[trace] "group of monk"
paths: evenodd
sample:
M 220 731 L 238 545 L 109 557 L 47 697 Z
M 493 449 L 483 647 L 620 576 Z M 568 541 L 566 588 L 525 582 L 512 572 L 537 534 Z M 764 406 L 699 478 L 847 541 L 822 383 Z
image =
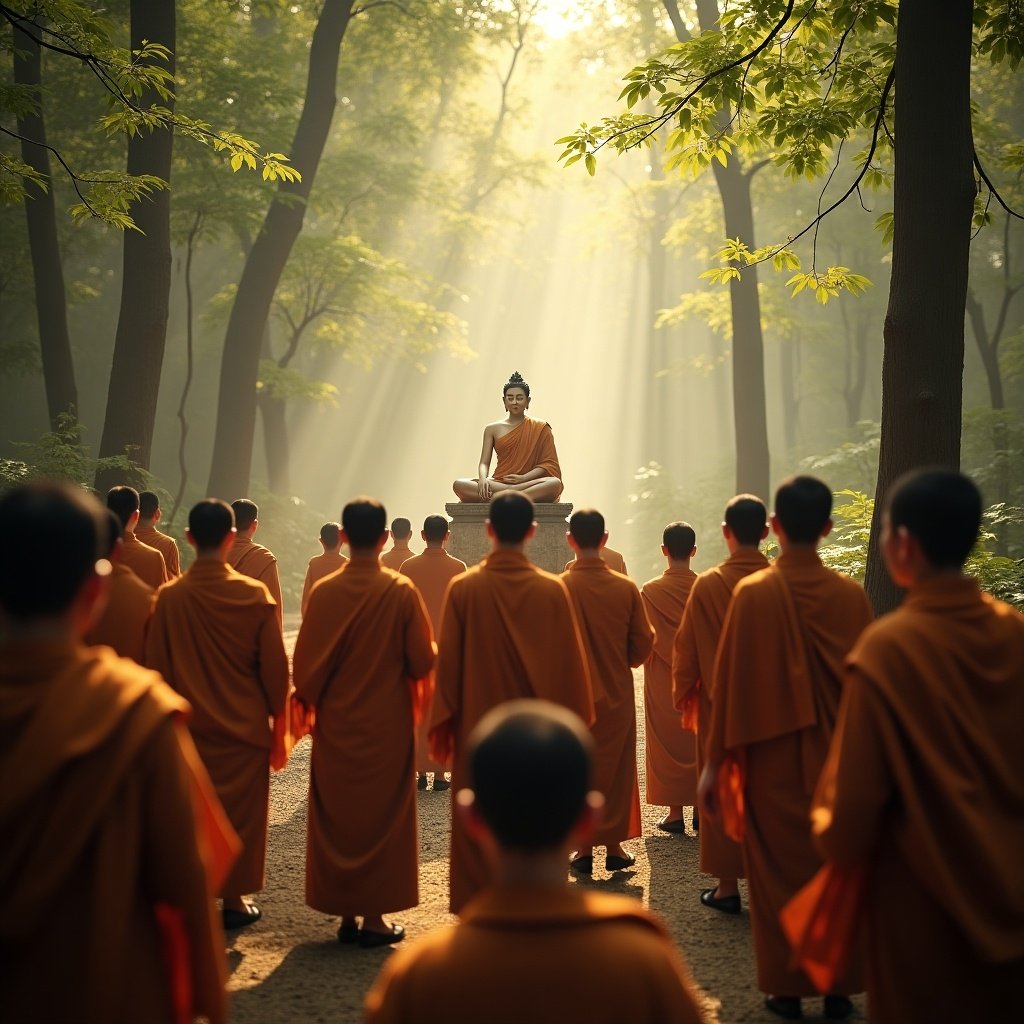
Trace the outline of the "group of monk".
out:
M 535 527 L 530 485 L 488 495 L 489 556 L 472 568 L 447 553 L 448 520 L 432 515 L 423 523 L 424 552 L 412 554 L 408 520 L 389 522 L 379 501 L 356 498 L 319 534 L 323 553 L 310 560 L 291 670 L 285 653 L 277 560 L 253 539 L 260 515 L 252 501 L 203 500 L 189 511 L 187 537 L 196 557 L 183 574 L 174 540 L 160 532 L 157 496 L 116 486 L 103 508 L 83 491 L 52 483 L 23 486 L 0 497 L 0 977 L 1 1017 L 69 1021 L 226 1021 L 223 933 L 261 919 L 251 896 L 264 886 L 270 775 L 304 734 L 312 737 L 305 895 L 308 906 L 338 918 L 337 941 L 369 949 L 401 942 L 405 930 L 389 918 L 419 902 L 416 788 L 453 789 L 449 906 L 461 921 L 394 954 L 366 998 L 367 1021 L 500 1020 L 700 1021 L 697 992 L 663 924 L 632 901 L 588 888 L 599 849 L 606 872 L 630 871 L 637 859 L 622 845 L 641 835 L 633 669 L 644 666 L 647 802 L 667 808 L 657 827 L 670 834 L 698 828 L 701 870 L 716 881 L 693 896 L 708 912 L 742 913 L 739 879 L 746 879 L 759 985 L 771 1014 L 797 1020 L 805 998 L 822 993 L 826 1018 L 847 1018 L 853 994 L 867 989 L 873 1021 L 1003 1020 L 1024 982 L 1024 618 L 984 593 L 962 569 L 981 528 L 981 494 L 965 475 L 922 471 L 891 488 L 881 545 L 892 579 L 908 593 L 900 609 L 875 622 L 861 585 L 825 567 L 816 550 L 831 529 L 832 492 L 818 479 L 796 476 L 778 488 L 771 517 L 760 498 L 740 494 L 726 505 L 722 533 L 729 557 L 699 576 L 690 567 L 698 539 L 684 521 L 663 533 L 664 574 L 638 588 L 608 548 L 605 519 L 593 508 L 572 513 L 567 538 L 575 556 L 560 577 L 539 569 L 527 557 Z M 759 549 L 771 530 L 781 552 L 770 564 Z

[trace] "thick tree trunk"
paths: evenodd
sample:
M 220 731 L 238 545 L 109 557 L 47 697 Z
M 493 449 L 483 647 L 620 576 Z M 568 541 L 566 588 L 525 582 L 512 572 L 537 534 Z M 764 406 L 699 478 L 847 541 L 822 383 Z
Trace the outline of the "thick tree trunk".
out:
M 131 459 L 147 470 L 149 466 L 167 329 L 172 266 L 170 227 L 170 195 L 166 189 L 134 203 L 129 212 L 140 230 L 124 233 L 122 293 L 99 456 L 117 456 L 130 449 Z M 161 43 L 172 52 L 167 70 L 175 73 L 175 0 L 130 0 L 131 46 L 136 50 L 147 40 Z M 169 183 L 171 172 L 173 133 L 160 127 L 151 133 L 143 131 L 128 140 L 127 171 L 133 175 L 151 174 Z M 96 485 L 101 491 L 123 480 L 120 472 L 97 472 Z M 143 108 L 154 102 L 171 108 L 174 102 L 146 93 L 139 100 Z
M 263 434 L 268 488 L 273 494 L 284 495 L 289 494 L 291 490 L 289 465 L 290 455 L 285 399 L 269 394 L 265 389 L 258 392 L 258 406 Z M 273 360 L 270 320 L 264 326 L 261 359 Z
M 889 301 L 884 328 L 881 439 L 877 488 L 865 586 L 877 614 L 890 610 L 899 602 L 899 594 L 886 573 L 879 542 L 886 495 L 894 480 L 909 470 L 926 465 L 959 466 L 961 432 L 965 302 L 967 289 L 970 232 L 975 186 L 972 169 L 972 133 L 970 111 L 970 67 L 973 3 L 969 0 L 949 0 L 938 18 L 930 0 L 901 0 L 897 32 L 893 257 Z
M 226 333 L 222 358 L 216 429 L 208 493 L 231 500 L 248 492 L 256 423 L 258 370 L 262 338 L 273 297 L 291 250 L 302 229 L 306 205 L 328 135 L 336 103 L 335 93 L 341 44 L 350 18 L 354 0 L 325 0 L 312 38 L 304 104 L 289 156 L 302 175 L 301 183 L 282 182 L 243 268 Z
M 42 366 L 49 421 L 56 430 L 59 416 L 69 413 L 77 416 L 78 398 L 67 321 L 65 286 L 59 244 L 49 156 L 46 146 L 46 136 L 41 87 L 41 51 L 36 31 L 30 36 L 15 27 L 14 82 L 35 88 L 39 106 L 38 111 L 17 119 L 17 131 L 23 138 L 21 145 L 22 160 L 45 178 L 50 187 L 43 189 L 29 181 L 25 183 L 26 197 L 25 204 L 28 235 L 32 264 Z

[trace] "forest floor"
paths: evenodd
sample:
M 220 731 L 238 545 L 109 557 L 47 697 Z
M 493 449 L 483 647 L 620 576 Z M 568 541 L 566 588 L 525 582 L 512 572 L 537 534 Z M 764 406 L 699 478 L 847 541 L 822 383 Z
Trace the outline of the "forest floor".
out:
M 296 748 L 285 771 L 272 776 L 266 888 L 256 897 L 265 917 L 255 925 L 228 937 L 232 1024 L 353 1024 L 361 1019 L 363 998 L 391 950 L 366 950 L 336 943 L 337 920 L 305 907 L 303 895 L 310 740 L 306 739 Z M 763 995 L 757 990 L 745 886 L 741 886 L 745 911 L 735 918 L 701 907 L 698 892 L 711 881 L 698 871 L 698 840 L 694 834 L 670 835 L 659 832 L 655 825 L 665 808 L 643 805 L 644 835 L 625 846 L 638 859 L 635 870 L 608 875 L 599 855 L 592 880 L 568 882 L 633 897 L 665 919 L 699 988 L 708 1024 L 778 1020 L 763 1007 Z M 427 931 L 455 920 L 447 911 L 450 793 L 417 792 L 420 839 L 420 905 L 387 918 L 405 926 L 408 944 Z M 644 725 L 642 672 L 635 672 L 641 799 L 644 793 Z M 820 999 L 804 1000 L 804 1019 L 822 1019 Z M 864 999 L 858 996 L 853 1021 L 864 1021 Z

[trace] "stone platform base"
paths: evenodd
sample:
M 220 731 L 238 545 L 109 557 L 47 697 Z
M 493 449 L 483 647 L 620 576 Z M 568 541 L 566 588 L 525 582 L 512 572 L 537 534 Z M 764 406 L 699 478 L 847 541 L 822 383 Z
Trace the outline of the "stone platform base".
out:
M 566 540 L 567 520 L 573 509 L 572 503 L 536 503 L 535 508 L 536 535 L 526 544 L 525 553 L 535 565 L 550 572 L 561 574 L 566 564 L 573 556 Z M 483 559 L 491 551 L 491 543 L 486 534 L 485 525 L 488 514 L 488 503 L 468 503 L 456 502 L 446 504 L 446 511 L 451 521 L 451 536 L 446 549 L 450 554 L 471 566 Z

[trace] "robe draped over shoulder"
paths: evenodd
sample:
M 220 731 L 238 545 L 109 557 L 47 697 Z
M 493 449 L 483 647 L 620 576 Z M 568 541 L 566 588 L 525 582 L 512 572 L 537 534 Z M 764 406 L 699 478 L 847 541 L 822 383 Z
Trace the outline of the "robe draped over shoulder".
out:
M 313 588 L 320 580 L 337 571 L 349 560 L 339 552 L 325 552 L 320 555 L 311 558 L 308 563 L 301 600 L 300 611 L 304 616 L 308 606 L 309 596 Z
M 144 664 L 145 639 L 147 627 L 153 611 L 156 591 L 123 564 L 115 562 L 112 567 L 107 604 L 102 615 L 86 635 L 85 642 L 91 646 L 98 645 L 112 647 L 119 656 L 131 659 L 140 664 Z
M 166 566 L 163 555 L 158 550 L 142 542 L 132 532 L 125 532 L 123 536 L 123 545 L 121 551 L 121 562 L 130 569 L 145 583 L 153 589 L 158 588 L 171 578 Z
M 225 561 L 239 573 L 265 584 L 276 605 L 276 611 L 279 627 L 283 629 L 283 599 L 276 556 L 267 548 L 253 541 L 250 537 L 238 534 Z
M 137 526 L 134 532 L 139 541 L 159 551 L 163 556 L 169 578 L 173 578 L 181 574 L 180 561 L 180 552 L 176 540 L 172 537 L 160 531 L 154 526 Z
M 628 575 L 627 569 L 623 555 L 613 549 L 604 546 L 600 550 L 600 558 L 607 564 L 610 569 L 623 575 Z M 574 564 L 575 559 L 570 559 L 564 566 L 563 572 L 568 572 Z
M 536 468 L 542 468 L 546 476 L 562 479 L 551 427 L 548 423 L 526 417 L 520 425 L 494 441 L 494 449 L 497 459 L 493 477 L 500 482 L 512 474 L 524 474 Z
M 385 567 L 397 572 L 400 570 L 404 562 L 411 558 L 416 554 L 410 549 L 407 543 L 400 544 L 395 544 L 389 549 L 381 553 L 380 558 L 380 563 Z

